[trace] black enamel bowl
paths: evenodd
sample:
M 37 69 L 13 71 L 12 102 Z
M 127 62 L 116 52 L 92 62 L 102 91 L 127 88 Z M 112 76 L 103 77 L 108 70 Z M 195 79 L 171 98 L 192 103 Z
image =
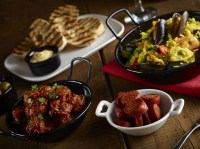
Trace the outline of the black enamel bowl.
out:
M 14 78 L 12 78 L 9 76 L 0 76 L 0 82 L 4 82 L 5 81 L 10 83 L 10 87 L 4 92 L 0 95 L 0 115 L 4 114 L 5 113 L 13 106 L 16 101 L 18 101 L 17 92 L 16 93 L 15 83 L 13 79 Z
M 196 57 L 196 62 L 177 68 L 171 68 L 163 70 L 157 71 L 150 71 L 134 70 L 127 67 L 126 67 L 125 63 L 126 63 L 128 59 L 124 58 L 122 55 L 122 51 L 126 50 L 124 49 L 125 45 L 135 38 L 136 39 L 140 37 L 140 33 L 149 29 L 152 25 L 152 21 L 160 18 L 167 19 L 171 17 L 172 17 L 173 13 L 170 13 L 165 15 L 159 16 L 140 25 L 136 24 L 137 26 L 128 32 L 122 37 L 118 37 L 114 30 L 113 30 L 111 25 L 109 23 L 110 19 L 117 13 L 122 12 L 120 11 L 125 11 L 129 16 L 130 18 L 130 13 L 125 9 L 120 9 L 109 16 L 106 21 L 107 26 L 119 41 L 115 49 L 115 58 L 118 64 L 124 69 L 132 73 L 137 75 L 143 79 L 156 83 L 176 83 L 188 80 L 200 74 L 200 66 L 199 68 L 200 60 L 200 54 L 195 55 Z M 196 18 L 195 19 L 200 21 L 200 12 L 196 11 L 188 11 L 190 19 L 192 17 Z M 181 14 L 184 12 L 178 12 Z
M 46 46 L 38 47 L 34 48 L 29 52 L 27 54 L 25 58 L 25 62 L 28 64 L 30 69 L 33 74 L 37 76 L 41 76 L 46 75 L 54 71 L 59 67 L 61 63 L 60 59 L 59 52 L 58 48 L 56 46 L 48 45 Z M 47 59 L 42 61 L 36 62 L 34 63 L 30 62 L 31 58 L 33 57 L 36 52 L 40 52 L 45 50 L 49 50 L 53 51 L 53 55 Z
M 73 132 L 78 129 L 79 124 L 80 125 L 84 118 L 91 104 L 92 98 L 92 93 L 91 89 L 87 85 L 89 81 L 91 73 L 91 63 L 88 59 L 82 58 L 76 58 L 72 60 L 71 65 L 70 74 L 68 80 L 61 80 L 49 83 L 48 85 L 52 85 L 56 83 L 59 85 L 65 85 L 70 88 L 73 93 L 77 94 L 81 94 L 85 96 L 86 102 L 86 103 L 82 111 L 74 117 L 71 121 L 52 130 L 44 133 L 38 134 L 30 135 L 23 131 L 22 132 L 20 127 L 13 122 L 12 112 L 14 108 L 20 105 L 23 105 L 23 97 L 21 97 L 19 101 L 15 103 L 15 104 L 10 110 L 7 114 L 6 119 L 6 123 L 9 131 L 4 131 L 0 130 L 0 134 L 4 135 L 13 136 L 20 139 L 27 140 L 32 139 L 44 142 L 54 141 L 58 141 L 65 138 L 71 134 Z M 84 82 L 73 80 L 71 80 L 72 74 L 73 62 L 77 60 L 83 60 L 87 62 L 88 62 L 89 66 L 88 73 L 88 77 L 86 81 Z

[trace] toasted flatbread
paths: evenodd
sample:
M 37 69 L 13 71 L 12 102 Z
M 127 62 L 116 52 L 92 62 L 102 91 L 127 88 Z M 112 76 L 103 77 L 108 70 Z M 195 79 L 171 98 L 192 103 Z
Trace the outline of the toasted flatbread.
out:
M 77 24 L 68 30 L 63 34 L 69 42 L 68 43 L 73 46 L 80 47 L 85 47 L 91 45 L 95 40 L 97 36 L 96 37 L 95 33 L 81 25 L 80 26 L 77 22 Z
M 105 28 L 102 22 L 102 21 L 97 18 L 88 17 L 88 18 L 79 19 L 78 21 L 78 25 L 79 24 L 92 31 L 98 36 L 102 35 L 105 31 Z
M 68 30 L 77 24 L 77 19 L 73 17 L 67 16 L 61 16 L 59 17 L 58 17 L 53 20 L 52 21 L 51 23 L 53 27 L 57 28 L 59 32 L 61 32 L 63 34 Z
M 49 22 L 43 19 L 39 19 L 41 18 L 37 19 L 32 23 L 30 27 L 30 31 L 29 35 L 31 40 L 35 46 L 36 46 L 54 45 L 58 47 L 60 51 L 63 50 L 67 43 L 67 41 L 65 37 L 57 30 L 52 26 L 51 26 Z
M 91 45 L 91 43 L 95 41 L 96 37 L 97 37 L 96 34 L 82 25 L 79 24 L 73 17 L 65 16 L 61 16 L 56 18 L 52 21 L 53 26 L 57 28 L 64 36 L 67 40 L 70 45 L 78 47 L 85 47 Z
M 79 10 L 76 6 L 72 5 L 64 5 L 66 6 L 61 6 L 54 10 L 51 14 L 49 18 L 49 22 L 50 22 L 54 21 L 57 17 L 66 16 L 68 16 L 76 20 L 77 20 L 77 19 L 79 15 Z
M 12 54 L 18 57 L 24 58 L 26 56 L 27 52 L 31 51 L 30 50 L 33 46 L 33 44 L 30 38 L 29 37 L 25 37 L 25 39 L 18 44 L 14 49 L 13 47 Z

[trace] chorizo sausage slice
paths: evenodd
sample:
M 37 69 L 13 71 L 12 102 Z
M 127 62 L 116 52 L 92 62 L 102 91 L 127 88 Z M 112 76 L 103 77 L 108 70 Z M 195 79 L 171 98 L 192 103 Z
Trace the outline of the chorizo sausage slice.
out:
M 140 98 L 139 98 L 135 100 L 129 100 L 124 107 L 123 112 L 124 110 L 124 113 L 129 117 L 134 117 L 132 118 L 137 117 L 138 117 L 145 113 L 148 109 L 147 104 Z
M 130 100 L 138 99 L 136 98 L 139 96 L 139 92 L 137 90 L 133 90 L 133 91 L 126 92 L 122 92 L 118 93 L 115 99 L 116 100 L 116 104 L 120 107 L 124 107 L 126 103 Z
M 149 107 L 148 112 L 150 118 L 152 122 L 154 122 L 160 119 L 161 117 L 161 112 L 160 107 L 156 104 L 152 104 L 147 107 Z
M 126 119 L 118 118 L 116 116 L 115 120 L 115 123 L 120 126 L 127 127 L 132 127 L 134 124 L 134 122 L 130 120 Z
M 115 110 L 115 116 L 119 118 L 127 118 L 127 116 L 126 115 L 120 107 L 116 105 Z
M 160 102 L 160 94 L 147 94 L 140 97 L 145 101 L 147 105 L 152 104 L 158 104 L 159 106 Z
M 146 114 L 143 115 L 144 120 L 144 124 L 147 125 L 152 123 L 152 122 L 149 116 L 148 111 L 144 113 Z
M 136 127 L 141 126 L 143 126 L 143 120 L 142 115 L 134 118 L 135 120 L 135 125 Z

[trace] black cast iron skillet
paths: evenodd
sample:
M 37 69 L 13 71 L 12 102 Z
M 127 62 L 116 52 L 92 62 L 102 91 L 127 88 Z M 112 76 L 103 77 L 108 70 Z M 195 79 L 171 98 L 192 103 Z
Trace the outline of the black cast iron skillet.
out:
M 89 82 L 91 74 L 91 70 L 92 64 L 89 60 L 85 58 L 77 57 L 78 58 L 74 58 L 71 62 L 70 73 L 68 79 L 69 80 L 61 80 L 49 83 L 48 85 L 52 85 L 56 83 L 59 85 L 65 85 L 70 88 L 72 92 L 78 94 L 82 94 L 84 95 L 86 100 L 86 104 L 82 112 L 75 116 L 73 120 L 72 120 L 66 124 L 60 126 L 48 132 L 42 133 L 40 134 L 30 135 L 25 132 L 20 131 L 20 128 L 17 127 L 19 126 L 13 123 L 12 110 L 16 107 L 20 105 L 23 105 L 23 97 L 21 97 L 19 101 L 15 103 L 13 107 L 11 108 L 7 114 L 6 119 L 6 123 L 9 130 L 10 131 L 4 131 L 0 130 L 0 134 L 8 136 L 13 136 L 20 139 L 26 140 L 33 139 L 46 142 L 49 141 L 58 141 L 70 135 L 74 130 L 78 129 L 78 127 L 82 121 L 91 104 L 92 98 L 92 93 L 91 89 L 87 85 Z M 87 80 L 84 82 L 73 80 L 71 80 L 72 77 L 73 63 L 78 60 L 82 60 L 87 62 L 88 64 L 88 69 Z
M 173 13 L 166 14 L 155 18 L 141 24 L 137 24 L 131 16 L 131 14 L 125 9 L 121 9 L 116 11 L 109 16 L 108 17 L 106 21 L 106 23 L 108 27 L 114 35 L 119 41 L 115 49 L 115 58 L 117 62 L 121 67 L 130 72 L 137 75 L 143 79 L 156 83 L 162 83 L 166 84 L 171 83 L 176 83 L 188 80 L 196 76 L 200 73 L 199 69 L 200 69 L 199 65 L 200 63 L 200 55 L 199 51 L 196 55 L 196 62 L 177 68 L 171 68 L 173 67 L 164 70 L 156 71 L 148 71 L 136 70 L 130 69 L 125 66 L 125 64 L 127 60 L 126 58 L 122 57 L 122 51 L 125 50 L 124 46 L 132 40 L 132 39 L 136 39 L 140 37 L 140 33 L 147 30 L 148 29 L 152 26 L 152 22 L 153 20 L 157 20 L 160 18 L 167 19 L 171 17 L 172 17 Z M 136 27 L 131 30 L 128 32 L 122 37 L 118 37 L 109 22 L 112 17 L 118 13 L 124 11 L 129 15 L 129 16 L 132 20 L 136 26 Z M 198 11 L 188 11 L 190 19 L 193 16 L 196 20 L 200 21 L 200 12 Z M 177 12 L 181 14 L 184 12 Z

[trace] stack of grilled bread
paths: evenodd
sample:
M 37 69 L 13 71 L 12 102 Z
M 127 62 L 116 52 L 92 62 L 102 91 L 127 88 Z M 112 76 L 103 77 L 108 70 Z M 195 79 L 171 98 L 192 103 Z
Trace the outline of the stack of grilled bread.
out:
M 58 47 L 60 52 L 61 51 L 67 46 L 65 45 L 70 45 L 76 47 L 85 47 L 90 45 L 94 42 L 96 38 L 104 33 L 105 29 L 103 23 L 97 18 L 89 18 L 78 19 L 79 15 L 79 11 L 77 7 L 73 5 L 65 5 L 59 7 L 53 11 L 50 15 L 49 20 L 45 20 L 40 18 L 36 19 L 30 26 L 29 33 L 25 39 L 18 44 L 13 50 L 13 54 L 20 57 L 24 57 L 29 50 L 33 47 L 38 47 L 46 45 L 54 45 Z

